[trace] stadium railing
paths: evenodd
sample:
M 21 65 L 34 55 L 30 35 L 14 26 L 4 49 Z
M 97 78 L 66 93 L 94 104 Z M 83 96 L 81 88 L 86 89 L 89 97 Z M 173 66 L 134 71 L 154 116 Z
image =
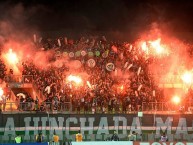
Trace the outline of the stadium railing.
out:
M 5 112 L 10 112 L 27 111 L 40 111 L 44 112 L 51 111 L 49 112 L 67 113 L 87 114 L 100 113 L 106 113 L 110 114 L 121 113 L 136 113 L 142 111 L 148 113 L 155 112 L 155 111 L 159 112 L 163 112 L 168 111 L 175 113 L 187 113 L 192 114 L 193 112 L 193 104 L 188 102 L 184 108 L 185 109 L 180 110 L 180 106 L 176 105 L 173 105 L 166 102 L 155 102 L 143 103 L 142 108 L 141 110 L 132 110 L 129 108 L 125 111 L 122 110 L 122 106 L 121 103 L 118 110 L 115 108 L 111 108 L 109 111 L 107 105 L 104 112 L 101 108 L 101 106 L 95 106 L 95 112 L 93 112 L 93 109 L 91 105 L 90 107 L 89 105 L 88 110 L 85 110 L 84 106 L 81 106 L 79 111 L 76 105 L 71 103 L 72 102 L 62 102 L 64 103 L 59 102 L 56 104 L 52 102 L 42 102 L 38 104 L 38 108 L 40 109 L 35 109 L 35 103 L 33 102 L 23 102 L 15 101 L 13 102 L 6 102 L 6 104 L 1 104 L 2 109 L 4 106 L 2 105 L 5 105 Z M 43 110 L 39 108 L 41 108 L 42 106 Z
M 188 112 L 192 113 L 193 109 L 192 111 L 193 106 L 193 102 L 187 102 L 182 105 L 183 104 L 176 104 L 172 102 L 150 102 L 146 103 L 148 102 L 143 102 L 142 107 L 142 111 L 148 111 L 146 112 L 156 111 L 178 111 L 183 113 L 184 112 Z
M 8 83 L 27 83 L 25 84 L 29 83 L 32 83 L 33 81 L 33 76 L 31 75 L 8 75 L 6 76 L 5 77 L 5 81 Z
M 72 106 L 70 102 L 59 103 L 56 109 L 55 105 L 51 102 L 42 102 L 44 103 L 43 107 L 44 105 L 44 110 L 40 110 L 40 106 L 42 105 L 37 105 L 39 106 L 37 110 L 35 108 L 35 103 L 33 102 L 20 102 L 14 101 L 16 102 L 6 102 L 6 104 L 3 104 L 0 106 L 1 107 L 3 108 L 3 105 L 5 105 L 6 111 L 5 109 L 5 113 L 8 112 L 12 113 L 20 111 L 37 111 L 44 112 L 51 111 L 55 112 L 54 111 L 66 113 L 71 113 L 72 111 Z M 3 109 L 2 111 L 4 111 Z

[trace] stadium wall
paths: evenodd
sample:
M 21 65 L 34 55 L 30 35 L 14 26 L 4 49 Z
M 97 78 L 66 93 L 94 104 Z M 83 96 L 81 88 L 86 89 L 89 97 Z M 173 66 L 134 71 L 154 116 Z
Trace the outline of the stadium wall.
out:
M 3 137 L 10 136 L 15 136 L 17 132 L 21 132 L 27 140 L 28 136 L 37 134 L 40 130 L 43 134 L 47 134 L 52 135 L 55 131 L 60 136 L 61 140 L 64 136 L 63 137 L 64 133 L 66 137 L 71 134 L 73 134 L 81 130 L 82 134 L 111 134 L 114 129 L 120 134 L 128 134 L 133 131 L 138 132 L 136 133 L 141 134 L 147 131 L 152 131 L 157 134 L 160 134 L 165 131 L 169 134 L 188 134 L 192 133 L 193 129 L 193 119 L 192 114 L 175 114 L 171 115 L 167 114 L 166 115 L 156 114 L 143 114 L 143 117 L 140 117 L 136 114 L 76 114 L 50 114 L 42 113 L 40 114 L 36 113 L 32 114 L 27 113 L 25 114 L 19 113 L 21 114 L 0 114 L 0 135 L 5 136 Z
M 45 142 L 47 143 L 18 143 L 21 145 L 49 145 L 49 143 Z M 1 143 L 1 145 L 16 145 L 16 143 Z
M 139 142 L 127 141 L 123 141 L 115 142 L 117 141 L 111 142 L 113 141 L 109 142 L 99 141 L 101 142 L 72 142 L 72 145 L 118 145 L 116 144 L 123 145 L 193 145 L 193 143 L 191 142 Z

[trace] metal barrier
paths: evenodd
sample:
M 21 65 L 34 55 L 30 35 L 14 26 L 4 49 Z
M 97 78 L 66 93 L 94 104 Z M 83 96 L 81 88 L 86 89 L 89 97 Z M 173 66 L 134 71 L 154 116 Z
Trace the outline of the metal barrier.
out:
M 184 106 L 183 110 L 179 110 L 182 109 L 179 107 L 182 107 L 178 104 L 175 104 L 171 102 L 150 102 L 146 103 L 148 102 L 143 102 L 142 107 L 142 111 L 183 111 L 181 112 L 189 111 L 189 109 L 188 108 L 193 106 L 193 103 L 188 103 L 182 105 Z
M 193 134 L 169 134 L 167 135 L 169 143 L 170 142 L 180 142 L 178 141 L 185 142 L 192 142 L 193 140 Z M 113 134 L 83 134 L 83 141 L 106 141 L 111 139 L 112 135 Z M 151 134 L 145 133 L 141 135 L 137 135 L 137 141 L 156 141 L 156 142 L 160 141 L 161 134 Z M 62 134 L 62 135 L 60 134 L 59 144 L 63 144 L 64 142 L 68 142 L 75 141 L 75 134 L 68 135 Z M 9 135 L 3 136 L 5 135 L 0 135 L 0 143 L 14 143 L 14 140 L 15 136 Z M 35 137 L 35 135 L 26 135 L 28 136 L 21 135 L 23 142 L 29 143 L 30 142 L 36 142 Z M 50 142 L 50 144 L 53 140 L 53 135 L 44 135 L 43 140 L 43 142 Z M 128 141 L 128 134 L 118 134 L 120 141 Z
M 147 102 L 149 103 L 143 102 L 142 107 L 142 111 L 156 111 L 154 110 L 159 111 L 169 111 L 168 107 L 166 106 L 168 106 L 166 102 Z
M 45 102 L 44 105 L 45 103 L 45 107 L 46 111 L 50 111 L 65 112 L 65 113 L 70 112 L 68 113 L 72 112 L 72 106 L 70 102 L 59 103 L 55 104 L 51 102 Z
M 21 102 L 17 101 L 15 102 L 7 102 L 4 104 L 0 104 L 0 108 L 1 107 L 3 111 L 13 112 L 24 111 L 54 111 L 67 113 L 68 111 L 68 113 L 72 112 L 72 104 L 70 102 L 58 103 L 57 106 L 51 102 L 42 102 L 40 105 L 39 103 L 37 108 L 36 105 L 38 105 L 33 102 Z M 43 110 L 41 110 L 41 105 L 43 108 Z M 3 109 L 4 107 L 5 109 L 5 110 Z
M 8 111 L 13 112 L 17 110 L 18 112 L 18 108 L 19 102 L 7 102 L 4 104 L 2 104 L 2 108 L 5 107 L 5 111 Z M 4 111 L 3 108 L 2 110 Z
M 32 83 L 33 81 L 33 75 L 7 75 L 5 78 L 6 82 L 11 83 Z
M 79 114 L 101 113 L 106 113 L 112 114 L 117 113 L 135 113 L 139 111 L 147 112 L 158 111 L 163 111 L 161 112 L 167 111 L 183 113 L 187 112 L 192 113 L 193 113 L 193 104 L 187 104 L 184 108 L 184 110 L 179 110 L 179 106 L 171 103 L 161 102 L 153 102 L 145 103 L 145 101 L 142 105 L 142 110 L 130 110 L 130 108 L 126 108 L 126 111 L 123 111 L 122 105 L 119 105 L 119 109 L 118 110 L 115 108 L 109 110 L 108 106 L 103 109 L 102 110 L 101 106 L 96 106 L 94 107 L 95 111 L 93 113 L 93 107 L 91 106 L 88 107 L 88 110 L 85 110 L 84 106 L 81 106 L 78 110 L 77 107 L 70 102 L 62 102 L 64 103 L 58 102 L 42 102 L 38 104 L 36 104 L 33 102 L 22 102 L 16 101 L 14 102 L 6 102 L 5 104 L 1 103 L 0 106 L 1 107 L 3 111 L 9 111 L 13 112 L 22 111 L 53 111 L 58 112 L 71 113 L 73 112 Z M 4 107 L 5 109 L 5 110 L 3 109 Z M 104 110 L 106 111 L 104 112 L 103 110 Z

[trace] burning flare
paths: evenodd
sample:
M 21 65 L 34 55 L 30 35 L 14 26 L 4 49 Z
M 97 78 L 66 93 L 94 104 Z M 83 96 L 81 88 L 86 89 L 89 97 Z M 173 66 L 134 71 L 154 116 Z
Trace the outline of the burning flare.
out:
M 157 38 L 159 39 L 146 41 L 141 41 L 139 45 L 140 45 L 142 51 L 145 52 L 146 55 L 158 55 L 169 54 L 168 49 L 166 49 L 166 46 L 161 44 L 161 38 Z
M 77 85 L 79 85 L 83 82 L 82 81 L 81 77 L 72 75 L 71 75 L 67 77 L 67 81 L 69 82 L 73 82 Z
M 172 99 L 172 100 L 175 104 L 179 104 L 181 100 L 179 96 L 174 96 Z
M 141 46 L 142 50 L 147 54 L 149 53 L 149 51 L 148 53 L 149 49 L 146 42 L 143 42 Z
M 10 48 L 9 51 L 2 54 L 4 61 L 8 63 L 6 65 L 15 72 L 13 73 L 15 74 L 19 74 L 20 73 L 19 68 L 19 58 L 17 54 Z
M 5 57 L 7 61 L 8 62 L 13 65 L 17 64 L 19 61 L 18 56 L 17 58 L 16 52 L 15 54 L 11 48 L 10 48 L 8 53 L 4 55 L 6 56 Z
M 164 50 L 164 48 L 162 47 L 160 43 L 161 41 L 160 37 L 159 39 L 155 40 L 156 41 L 151 41 L 149 42 L 150 44 L 154 49 L 157 54 L 161 54 Z
M 181 79 L 182 79 L 184 83 L 189 84 L 191 84 L 193 79 L 193 75 L 192 72 L 187 71 L 187 73 L 186 71 L 183 75 L 182 73 Z

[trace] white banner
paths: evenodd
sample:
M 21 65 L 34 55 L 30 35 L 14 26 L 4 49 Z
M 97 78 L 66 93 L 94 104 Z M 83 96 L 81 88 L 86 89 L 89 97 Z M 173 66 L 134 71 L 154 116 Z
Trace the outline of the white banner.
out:
M 86 142 L 82 141 L 84 142 L 72 142 L 72 145 L 193 145 L 193 143 L 189 142 L 139 142 L 135 141 L 137 142 L 129 141 L 94 141 L 96 142 L 92 141 Z

